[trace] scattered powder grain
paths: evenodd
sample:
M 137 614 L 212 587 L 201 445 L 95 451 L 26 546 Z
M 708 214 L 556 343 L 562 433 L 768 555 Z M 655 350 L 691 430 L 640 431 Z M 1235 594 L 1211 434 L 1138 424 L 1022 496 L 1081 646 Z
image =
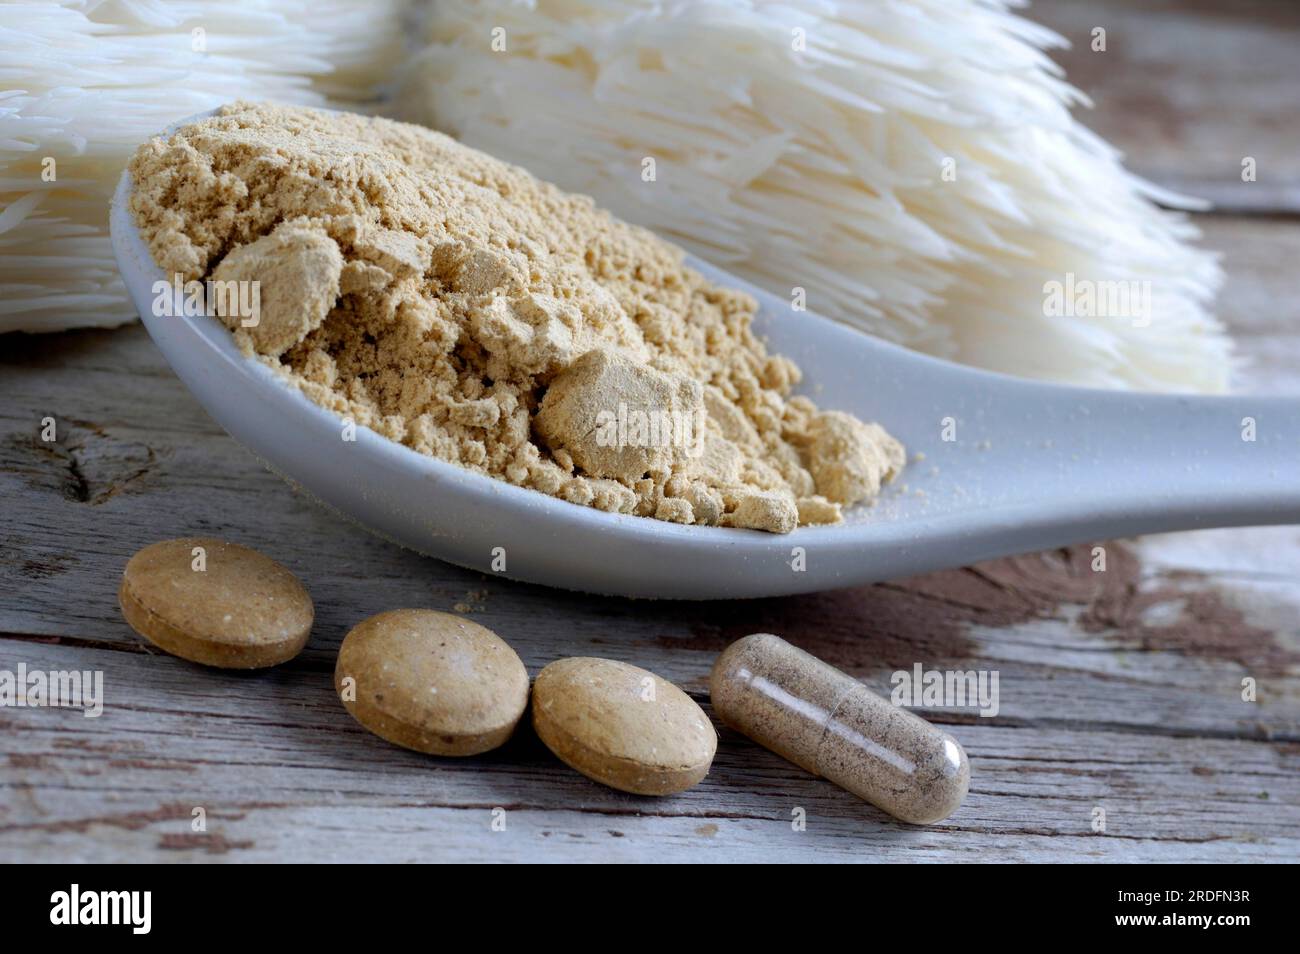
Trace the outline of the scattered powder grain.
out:
M 599 509 L 679 522 L 789 532 L 799 525 L 839 522 L 843 506 L 873 499 L 905 463 L 903 447 L 878 426 L 791 395 L 801 373 L 787 358 L 769 354 L 749 328 L 756 305 L 745 293 L 714 286 L 684 264 L 680 249 L 516 168 L 421 127 L 348 114 L 242 103 L 141 147 L 129 165 L 136 185 L 130 206 L 146 242 L 169 278 L 258 281 L 260 306 L 255 326 L 223 313 L 241 348 L 276 368 L 315 402 L 420 452 L 505 481 Z

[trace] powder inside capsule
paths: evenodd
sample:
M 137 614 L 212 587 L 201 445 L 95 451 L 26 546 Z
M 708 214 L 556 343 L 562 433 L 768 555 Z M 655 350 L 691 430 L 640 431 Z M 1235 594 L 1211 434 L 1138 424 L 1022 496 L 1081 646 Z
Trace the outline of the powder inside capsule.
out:
M 270 364 L 315 402 L 422 453 L 575 503 L 678 522 L 788 532 L 800 524 L 840 522 L 844 506 L 871 500 L 904 466 L 904 448 L 880 427 L 792 394 L 801 374 L 791 360 L 769 353 L 750 328 L 757 303 L 744 292 L 715 286 L 684 264 L 682 250 L 506 163 L 421 127 L 349 114 L 240 103 L 140 148 L 129 166 L 136 185 L 130 205 L 142 235 L 168 277 L 257 284 L 260 307 L 253 319 L 230 308 L 217 309 L 244 351 Z

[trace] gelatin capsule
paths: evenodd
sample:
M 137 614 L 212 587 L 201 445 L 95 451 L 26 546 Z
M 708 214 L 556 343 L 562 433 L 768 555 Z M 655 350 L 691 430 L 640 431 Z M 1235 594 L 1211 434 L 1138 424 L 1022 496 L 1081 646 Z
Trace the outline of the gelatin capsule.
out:
M 720 655 L 711 672 L 710 691 L 713 709 L 724 723 L 808 771 L 825 778 L 901 820 L 916 824 L 931 824 L 947 817 L 960 806 L 969 786 L 969 764 L 964 750 L 949 734 L 866 688 L 852 677 L 774 635 L 759 632 L 736 641 Z

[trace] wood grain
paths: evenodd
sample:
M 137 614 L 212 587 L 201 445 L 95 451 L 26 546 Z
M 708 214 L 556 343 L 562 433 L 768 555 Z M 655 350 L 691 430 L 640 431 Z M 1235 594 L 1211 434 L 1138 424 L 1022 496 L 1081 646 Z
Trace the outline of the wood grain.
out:
M 0 858 L 116 860 L 525 859 L 576 860 L 953 859 L 1239 860 L 1295 857 L 1300 844 L 1299 531 L 1292 528 L 1179 535 L 1108 547 L 1108 572 L 1092 574 L 1087 551 L 1044 554 L 834 594 L 740 603 L 669 604 L 586 597 L 484 577 L 408 553 L 352 527 L 300 497 L 217 429 L 167 370 L 141 328 L 6 340 L 0 384 L 0 500 L 5 501 L 0 548 L 0 668 L 97 669 L 105 674 L 106 711 L 98 720 L 63 709 L 1 709 L 7 762 L 0 771 Z M 1002 706 L 994 719 L 970 711 L 926 710 L 967 745 L 975 771 L 971 795 L 959 814 L 935 829 L 909 829 L 724 729 L 714 771 L 700 788 L 666 800 L 641 799 L 602 789 L 557 763 L 527 732 L 498 753 L 466 761 L 430 759 L 381 743 L 351 721 L 333 695 L 329 673 L 345 630 L 372 612 L 408 605 L 463 609 L 515 645 L 532 673 L 561 655 L 591 654 L 629 660 L 675 680 L 706 706 L 706 676 L 718 649 L 745 631 L 773 629 L 887 692 L 890 673 L 913 665 L 998 671 Z M 129 554 L 159 536 L 218 534 L 261 549 L 298 571 L 317 601 L 318 622 L 308 651 L 288 666 L 258 675 L 212 672 L 151 651 L 122 623 L 113 592 Z M 37 439 L 44 415 L 60 423 L 53 447 Z M 1258 680 L 1259 702 L 1240 701 L 1242 677 Z M 190 831 L 194 807 L 207 811 L 208 832 Z M 1106 811 L 1106 832 L 1090 830 L 1096 808 Z M 506 831 L 491 828 L 495 808 L 505 809 Z M 807 813 L 806 831 L 790 826 L 796 808 Z
M 1088 125 L 1123 151 L 1130 169 L 1158 183 L 1210 200 L 1224 213 L 1300 214 L 1300 154 L 1295 145 L 1300 123 L 1300 5 L 1272 0 L 1241 0 L 1228 4 L 1205 0 L 1086 0 L 1035 0 L 1024 14 L 1060 33 L 1072 46 L 1053 55 L 1072 83 L 1090 98 L 1095 107 L 1077 114 Z M 1255 158 L 1256 180 L 1242 182 L 1242 159 Z M 1093 50 L 1093 30 L 1105 29 L 1106 50 Z
M 0 339 L 0 668 L 100 670 L 107 699 L 100 719 L 69 709 L 0 707 L 0 860 L 170 861 L 473 860 L 666 861 L 1290 861 L 1300 857 L 1300 527 L 1210 531 L 1106 543 L 1107 572 L 1093 573 L 1089 548 L 1040 554 L 856 590 L 777 600 L 676 604 L 585 597 L 481 576 L 402 551 L 304 500 L 221 432 L 183 389 L 140 328 Z M 560 655 L 599 654 L 645 666 L 680 684 L 707 708 L 707 671 L 727 641 L 755 629 L 776 631 L 886 692 L 891 672 L 913 666 L 997 671 L 1001 690 L 997 716 L 947 709 L 920 710 L 958 736 L 972 757 L 972 792 L 959 813 L 937 827 L 910 829 L 723 728 L 714 770 L 700 787 L 666 800 L 631 797 L 594 785 L 557 762 L 527 730 L 500 751 L 466 761 L 425 757 L 382 743 L 353 723 L 333 694 L 330 677 L 341 636 L 362 617 L 402 605 L 461 610 L 514 644 L 532 674 Z M 1098 105 L 1087 121 L 1124 148 L 1138 172 L 1220 201 L 1220 214 L 1198 217 L 1207 245 L 1223 251 L 1230 278 L 1219 308 L 1243 346 L 1242 391 L 1300 393 L 1300 230 L 1294 221 L 1300 166 L 1294 143 L 1300 12 L 1290 5 L 1051 0 L 1030 11 L 1077 44 L 1058 58 Z M 317 603 L 317 626 L 302 657 L 270 673 L 213 672 L 155 652 L 126 628 L 115 603 L 117 579 L 129 555 L 149 541 L 186 534 L 220 535 L 270 553 L 300 575 Z M 1260 182 L 1240 183 L 1240 157 L 1257 156 Z M 1088 50 L 1090 28 L 1108 28 L 1108 52 Z M 38 439 L 44 416 L 59 424 L 55 443 Z M 1258 701 L 1242 701 L 1243 679 L 1255 681 Z M 192 830 L 193 809 L 206 811 L 207 831 Z M 806 830 L 791 825 L 795 810 L 806 812 Z

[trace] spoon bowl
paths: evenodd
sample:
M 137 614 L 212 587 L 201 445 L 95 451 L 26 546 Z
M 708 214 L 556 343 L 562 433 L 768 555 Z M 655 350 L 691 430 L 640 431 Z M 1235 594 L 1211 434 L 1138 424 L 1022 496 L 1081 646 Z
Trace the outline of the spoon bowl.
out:
M 874 506 L 849 509 L 841 525 L 801 528 L 785 536 L 731 528 L 684 526 L 647 518 L 607 513 L 505 483 L 418 453 L 358 425 L 353 442 L 343 440 L 343 419 L 315 404 L 263 363 L 241 355 L 227 329 L 213 316 L 171 317 L 184 311 L 154 307 L 170 282 L 153 260 L 127 208 L 133 182 L 124 172 L 109 213 L 113 246 L 122 277 L 149 333 L 181 380 L 218 423 L 276 472 L 345 517 L 405 547 L 478 571 L 568 589 L 633 597 L 699 599 L 776 596 L 870 583 L 1015 553 L 1140 533 L 1215 526 L 1300 522 L 1300 402 L 1295 399 L 1135 394 L 1053 386 L 980 371 L 910 352 L 811 314 L 699 260 L 687 261 L 713 282 L 749 292 L 760 304 L 754 325 L 773 351 L 792 358 L 805 371 L 803 389 L 824 409 L 844 410 L 881 424 L 908 447 L 909 464 Z

